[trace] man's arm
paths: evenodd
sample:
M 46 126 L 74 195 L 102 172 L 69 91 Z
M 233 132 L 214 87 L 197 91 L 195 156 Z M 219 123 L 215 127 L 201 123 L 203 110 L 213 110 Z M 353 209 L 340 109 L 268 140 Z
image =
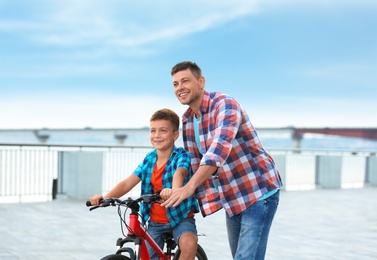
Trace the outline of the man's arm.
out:
M 182 187 L 175 189 L 172 190 L 172 193 L 169 199 L 167 199 L 163 204 L 162 202 L 161 206 L 169 207 L 171 206 L 175 207 L 178 206 L 180 202 L 192 195 L 193 195 L 197 187 L 199 186 L 210 176 L 217 170 L 216 166 L 203 165 L 199 167 L 197 171 L 186 185 Z

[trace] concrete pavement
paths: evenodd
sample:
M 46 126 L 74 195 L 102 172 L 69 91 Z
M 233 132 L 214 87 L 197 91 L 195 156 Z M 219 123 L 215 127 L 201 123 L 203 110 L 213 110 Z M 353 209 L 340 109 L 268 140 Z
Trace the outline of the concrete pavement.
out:
M 266 259 L 377 259 L 377 186 L 359 189 L 337 189 L 305 191 L 282 191 L 280 204 L 271 230 Z M 115 251 L 115 241 L 121 234 L 116 208 L 110 208 L 100 209 L 90 212 L 83 201 L 76 201 L 67 199 L 41 203 L 0 204 L 0 260 L 11 260 L 39 260 L 50 259 L 66 260 L 98 259 Z M 197 219 L 198 231 L 207 235 L 199 238 L 199 242 L 205 250 L 210 260 L 231 259 L 227 238 L 223 210 L 204 219 L 198 214 Z

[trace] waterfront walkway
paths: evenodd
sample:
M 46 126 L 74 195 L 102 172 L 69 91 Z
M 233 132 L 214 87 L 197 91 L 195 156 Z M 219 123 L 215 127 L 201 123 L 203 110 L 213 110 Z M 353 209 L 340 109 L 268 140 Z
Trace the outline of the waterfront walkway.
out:
M 377 186 L 359 189 L 339 189 L 304 191 L 281 191 L 281 202 L 271 230 L 266 259 L 376 259 L 377 253 Z M 0 204 L 0 259 L 9 260 L 21 259 L 26 260 L 66 260 L 99 259 L 103 256 L 113 252 L 116 238 L 120 237 L 119 221 L 115 207 L 100 209 L 90 212 L 83 201 L 58 200 L 44 203 Z M 231 259 L 228 245 L 224 220 L 224 210 L 204 219 L 200 216 L 197 217 L 198 231 L 207 235 L 199 238 L 199 242 L 205 250 L 210 260 Z

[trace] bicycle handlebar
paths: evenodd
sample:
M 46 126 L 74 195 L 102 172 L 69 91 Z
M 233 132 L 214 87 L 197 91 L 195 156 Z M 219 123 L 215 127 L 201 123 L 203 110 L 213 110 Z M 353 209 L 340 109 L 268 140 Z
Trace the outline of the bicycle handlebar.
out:
M 149 194 L 143 195 L 140 197 L 136 199 L 128 198 L 126 200 L 122 200 L 118 198 L 109 198 L 100 200 L 100 205 L 94 206 L 92 205 L 90 201 L 86 201 L 86 206 L 90 208 L 91 206 L 90 211 L 95 209 L 99 207 L 104 207 L 120 205 L 125 205 L 128 207 L 137 211 L 139 210 L 139 202 L 142 202 L 146 204 L 150 204 L 159 201 L 161 198 L 159 194 L 159 193 L 155 194 Z

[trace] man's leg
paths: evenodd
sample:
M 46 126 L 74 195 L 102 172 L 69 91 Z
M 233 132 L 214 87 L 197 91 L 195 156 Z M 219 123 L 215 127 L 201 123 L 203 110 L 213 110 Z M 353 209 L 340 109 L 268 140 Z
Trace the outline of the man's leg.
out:
M 229 240 L 233 239 L 237 242 L 230 242 L 231 249 L 233 258 L 237 260 L 245 260 L 256 259 L 254 260 L 264 259 L 266 250 L 269 232 L 279 201 L 279 191 L 267 199 L 255 203 L 240 214 L 236 216 L 226 218 L 227 222 L 228 236 Z M 234 230 L 231 228 L 237 228 Z
M 234 259 L 238 247 L 238 243 L 241 227 L 241 215 L 236 215 L 232 217 L 229 217 L 227 212 L 225 212 L 226 216 L 226 225 L 227 229 L 228 241 L 233 259 Z

